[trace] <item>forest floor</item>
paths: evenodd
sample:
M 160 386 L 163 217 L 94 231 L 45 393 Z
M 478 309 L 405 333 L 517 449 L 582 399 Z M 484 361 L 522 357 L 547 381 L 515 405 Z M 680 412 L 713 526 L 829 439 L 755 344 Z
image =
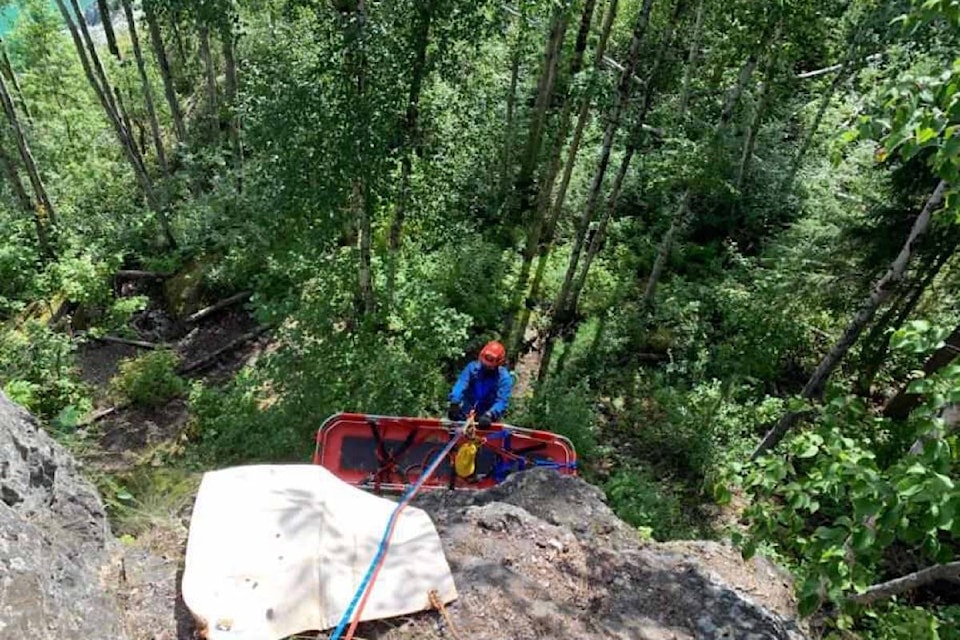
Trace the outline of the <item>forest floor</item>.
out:
M 94 416 L 99 416 L 86 428 L 87 441 L 98 446 L 85 450 L 84 461 L 105 472 L 122 472 L 140 464 L 154 448 L 179 438 L 188 424 L 189 408 L 185 396 L 176 397 L 156 407 L 129 406 L 117 402 L 110 392 L 110 381 L 119 371 L 121 361 L 140 355 L 145 349 L 131 345 L 91 341 L 77 353 L 81 379 L 94 389 Z M 169 345 L 185 366 L 209 360 L 209 364 L 191 372 L 182 374 L 186 381 L 199 380 L 209 385 L 222 384 L 261 354 L 269 342 L 269 338 L 263 335 L 240 344 L 235 348 L 218 355 L 218 351 L 249 334 L 257 328 L 256 320 L 241 306 L 237 305 L 215 313 L 189 328 L 154 305 L 139 317 L 152 327 L 148 330 L 138 329 L 136 320 L 131 327 L 135 333 L 130 339 Z

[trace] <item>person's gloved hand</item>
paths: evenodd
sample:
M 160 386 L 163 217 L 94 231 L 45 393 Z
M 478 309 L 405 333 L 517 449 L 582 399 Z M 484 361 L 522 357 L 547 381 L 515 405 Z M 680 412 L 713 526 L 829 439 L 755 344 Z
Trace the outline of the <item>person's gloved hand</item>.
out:
M 492 419 L 489 413 L 485 413 L 481 415 L 477 422 L 478 426 L 483 429 L 489 429 L 492 424 Z
M 453 421 L 457 421 L 460 416 L 460 405 L 457 403 L 450 403 L 447 414 L 449 420 Z

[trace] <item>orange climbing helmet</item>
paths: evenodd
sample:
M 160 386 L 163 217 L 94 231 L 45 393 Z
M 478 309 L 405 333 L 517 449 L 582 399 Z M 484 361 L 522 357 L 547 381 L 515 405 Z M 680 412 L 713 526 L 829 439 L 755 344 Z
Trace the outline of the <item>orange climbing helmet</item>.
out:
M 506 361 L 506 351 L 503 345 L 497 341 L 490 341 L 484 346 L 479 355 L 480 362 L 485 366 L 491 368 L 495 368 L 503 365 Z

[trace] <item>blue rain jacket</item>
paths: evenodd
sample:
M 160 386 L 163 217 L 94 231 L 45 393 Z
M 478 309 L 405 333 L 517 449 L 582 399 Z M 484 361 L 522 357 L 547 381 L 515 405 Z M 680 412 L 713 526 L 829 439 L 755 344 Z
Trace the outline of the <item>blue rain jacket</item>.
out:
M 449 396 L 449 402 L 461 404 L 463 418 L 474 408 L 478 417 L 488 412 L 493 420 L 499 420 L 507 409 L 513 385 L 513 378 L 506 368 L 501 366 L 495 371 L 490 371 L 484 368 L 478 361 L 474 360 L 463 369 Z

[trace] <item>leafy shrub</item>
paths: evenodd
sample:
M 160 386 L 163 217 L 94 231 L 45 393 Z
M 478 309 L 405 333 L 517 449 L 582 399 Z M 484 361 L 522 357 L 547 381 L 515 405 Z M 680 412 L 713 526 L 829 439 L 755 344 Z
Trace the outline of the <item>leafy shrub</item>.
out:
M 682 490 L 654 477 L 651 471 L 638 467 L 620 468 L 605 482 L 603 487 L 609 500 L 610 505 L 618 517 L 659 541 L 700 537 L 704 534 L 697 526 L 692 511 L 684 503 Z
M 187 431 L 194 444 L 193 453 L 201 467 L 244 463 L 293 461 L 306 462 L 309 458 L 311 442 L 306 433 L 302 436 L 295 422 L 276 417 L 277 412 L 260 407 L 269 404 L 269 395 L 260 388 L 254 374 L 245 370 L 222 388 L 210 388 L 197 381 L 190 387 L 189 398 L 192 419 Z
M 44 419 L 51 419 L 56 416 L 65 408 L 71 405 L 82 411 L 88 410 L 91 405 L 89 391 L 79 378 L 75 365 L 75 345 L 70 338 L 49 328 L 46 323 L 31 320 L 24 323 L 20 328 L 0 332 L 0 384 L 32 413 Z
M 176 372 L 179 361 L 178 355 L 168 349 L 159 349 L 136 357 L 127 359 L 120 363 L 120 371 L 111 382 L 112 390 L 136 405 L 152 407 L 158 406 L 183 393 L 186 388 L 185 382 Z
M 512 417 L 508 417 L 508 421 L 522 427 L 551 431 L 569 438 L 575 447 L 580 460 L 590 462 L 598 451 L 596 417 L 590 392 L 582 381 L 572 385 L 559 378 L 549 378 L 538 386 L 532 398 L 524 399 L 517 403 Z

